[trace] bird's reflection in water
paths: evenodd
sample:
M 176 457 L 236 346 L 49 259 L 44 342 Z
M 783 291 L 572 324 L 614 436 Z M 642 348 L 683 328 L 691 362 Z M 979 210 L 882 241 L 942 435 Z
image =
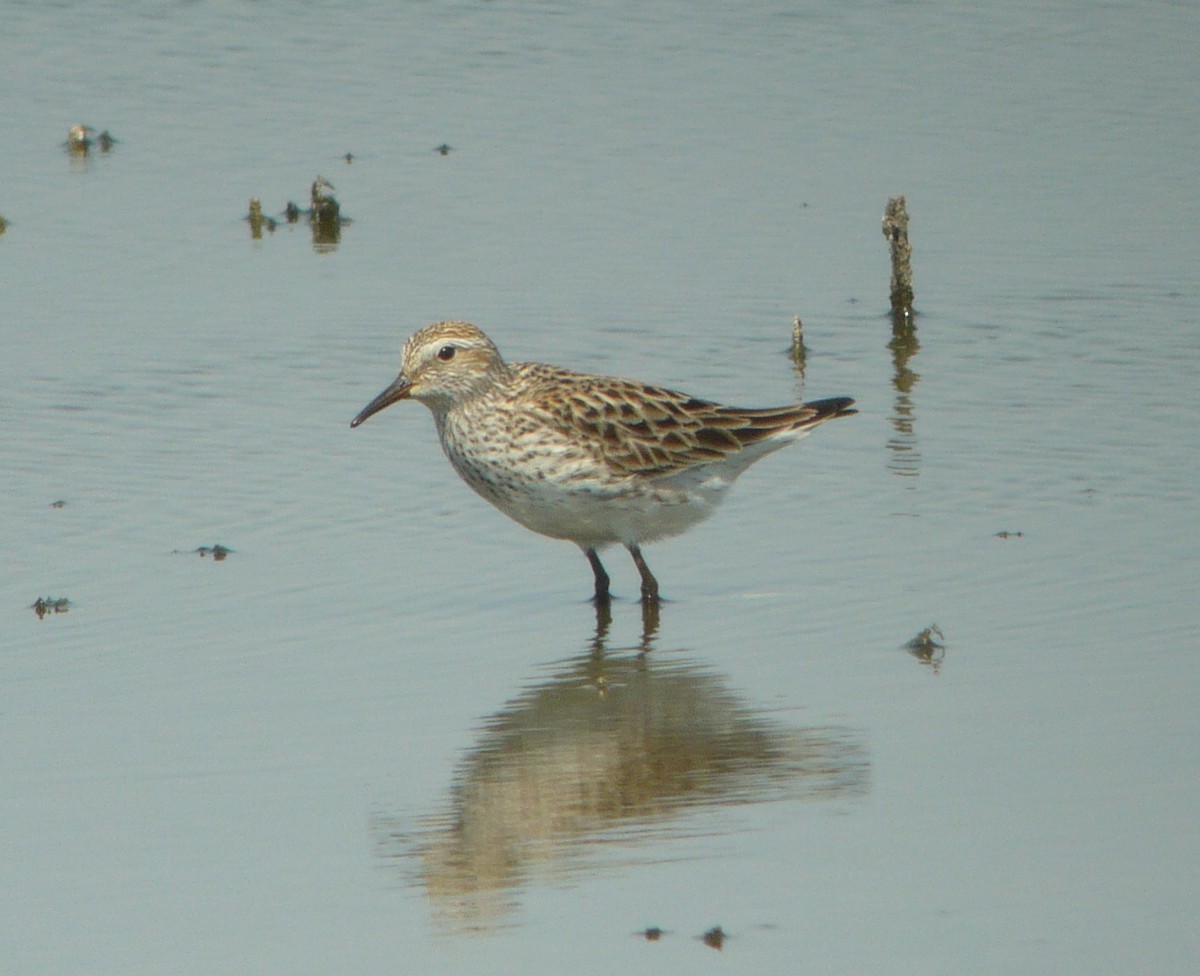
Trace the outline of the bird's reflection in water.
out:
M 608 648 L 609 610 L 597 609 L 596 628 L 585 653 L 565 661 L 483 722 L 477 742 L 457 767 L 445 811 L 412 824 L 385 815 L 376 819 L 377 855 L 400 864 L 404 874 L 430 896 L 436 916 L 454 930 L 488 929 L 506 925 L 520 889 L 536 877 L 560 878 L 598 868 L 604 859 L 628 862 L 653 841 L 672 844 L 671 858 L 702 856 L 704 851 L 673 846 L 712 836 L 713 828 L 689 824 L 688 811 L 782 799 L 833 798 L 866 792 L 869 762 L 858 732 L 838 727 L 797 728 L 757 713 L 729 688 L 721 675 L 685 653 L 650 651 L 658 631 L 657 606 L 644 610 L 642 638 L 636 647 Z

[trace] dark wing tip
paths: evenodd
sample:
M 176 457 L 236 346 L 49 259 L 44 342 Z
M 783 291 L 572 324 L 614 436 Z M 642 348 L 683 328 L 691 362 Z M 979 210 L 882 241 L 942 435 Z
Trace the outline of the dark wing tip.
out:
M 818 423 L 826 420 L 858 413 L 853 407 L 855 400 L 850 397 L 835 397 L 804 403 L 805 407 L 816 412 L 809 422 Z

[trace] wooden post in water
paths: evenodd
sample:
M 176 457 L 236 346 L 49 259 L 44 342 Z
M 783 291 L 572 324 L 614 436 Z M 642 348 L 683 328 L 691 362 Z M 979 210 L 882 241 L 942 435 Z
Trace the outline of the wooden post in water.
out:
M 890 297 L 893 321 L 896 326 L 911 324 L 913 313 L 913 281 L 911 265 L 912 248 L 908 238 L 908 217 L 904 196 L 888 199 L 882 223 L 882 232 L 889 242 L 891 261 Z
M 791 339 L 791 355 L 798 369 L 803 371 L 807 349 L 804 342 L 803 324 L 799 315 L 794 317 Z

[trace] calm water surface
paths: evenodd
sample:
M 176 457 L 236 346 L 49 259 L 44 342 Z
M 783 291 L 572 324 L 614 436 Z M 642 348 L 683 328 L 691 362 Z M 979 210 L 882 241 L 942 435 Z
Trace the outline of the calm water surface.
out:
M 1183 4 L 566 4 L 511 2 L 406 4 L 7 4 L 0 44 L 7 105 L 0 178 L 0 663 L 0 969 L 7 973 L 652 972 L 1194 973 L 1200 888 L 1199 552 L 1200 292 L 1195 278 L 1200 10 Z M 748 472 L 718 519 L 647 553 L 669 599 L 657 620 L 642 618 L 628 559 L 608 560 L 620 600 L 598 620 L 580 553 L 510 524 L 456 481 L 422 407 L 399 406 L 352 433 L 347 422 L 395 373 L 401 339 L 430 320 L 454 316 L 478 321 L 508 355 L 639 376 L 733 403 L 852 394 L 862 410 Z M 909 198 L 919 314 L 915 334 L 892 336 L 881 210 L 895 193 Z M 276 215 L 322 174 L 352 221 L 323 243 L 302 222 L 254 237 L 243 218 L 252 195 Z M 77 121 L 118 136 L 110 152 L 71 157 L 60 144 Z M 803 371 L 786 354 L 795 314 L 811 348 Z M 922 657 L 905 644 L 934 623 L 944 637 Z M 37 618 L 30 603 L 67 596 L 70 612 Z M 716 924 L 731 936 L 718 953 L 698 938 Z M 220 543 L 233 551 L 221 562 L 193 551 Z

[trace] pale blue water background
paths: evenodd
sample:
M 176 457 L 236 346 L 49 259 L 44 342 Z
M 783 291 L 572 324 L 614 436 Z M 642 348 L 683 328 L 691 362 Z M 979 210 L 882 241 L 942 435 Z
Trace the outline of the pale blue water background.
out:
M 0 167 L 0 422 L 0 971 L 7 973 L 785 973 L 1194 973 L 1200 953 L 1200 657 L 1199 275 L 1200 11 L 1195 4 L 494 3 L 4 3 L 0 43 L 5 128 Z M 394 374 L 401 339 L 430 319 L 471 317 L 510 355 L 636 376 L 742 404 L 851 393 L 862 410 L 750 471 L 716 520 L 647 552 L 669 598 L 645 660 L 638 605 L 622 599 L 600 638 L 579 552 L 511 525 L 457 482 L 419 405 L 397 406 L 352 433 L 347 422 Z M 913 216 L 919 351 L 899 366 L 892 356 L 881 211 L 900 192 Z M 242 217 L 253 194 L 275 213 L 322 173 L 353 220 L 335 250 L 317 254 L 303 225 L 252 241 Z M 113 152 L 72 161 L 59 145 L 77 121 L 119 137 Z M 948 645 L 936 670 L 905 652 L 903 642 L 936 621 Z M 785 353 L 793 314 L 803 315 L 811 351 L 802 385 Z M 69 596 L 71 612 L 39 621 L 28 607 L 39 596 Z M 222 563 L 172 552 L 220 542 L 235 551 Z M 634 568 L 613 553 L 614 590 L 636 593 Z M 719 954 L 694 938 L 716 923 L 732 936 Z M 629 934 L 653 924 L 670 932 L 655 944 Z

